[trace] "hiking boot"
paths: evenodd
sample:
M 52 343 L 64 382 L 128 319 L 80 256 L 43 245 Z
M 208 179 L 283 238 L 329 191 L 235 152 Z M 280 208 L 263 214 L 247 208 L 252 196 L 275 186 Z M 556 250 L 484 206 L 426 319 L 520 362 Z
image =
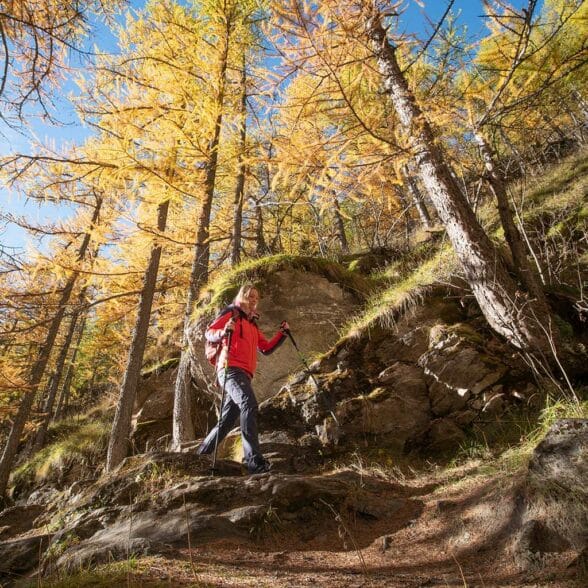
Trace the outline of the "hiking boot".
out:
M 253 460 L 248 466 L 248 470 L 249 474 L 258 474 L 265 473 L 269 472 L 271 468 L 271 464 L 268 460 L 261 458 L 263 459 L 257 459 Z

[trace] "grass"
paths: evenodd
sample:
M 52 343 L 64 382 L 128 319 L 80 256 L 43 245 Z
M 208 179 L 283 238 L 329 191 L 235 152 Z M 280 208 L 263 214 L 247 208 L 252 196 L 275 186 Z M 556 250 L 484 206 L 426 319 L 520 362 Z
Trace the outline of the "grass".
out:
M 161 373 L 178 365 L 180 360 L 180 357 L 172 357 L 154 365 L 149 367 L 142 370 L 141 375 L 143 378 L 147 378 L 153 375 L 157 375 Z
M 518 441 L 511 445 L 494 446 L 492 450 L 484 440 L 471 439 L 462 446 L 460 451 L 450 464 L 449 470 L 453 467 L 460 467 L 471 460 L 482 460 L 478 471 L 482 474 L 492 474 L 498 472 L 510 474 L 520 470 L 528 465 L 534 450 L 557 420 L 575 418 L 588 419 L 588 400 L 582 400 L 580 403 L 548 395 L 546 404 L 535 421 L 528 420 L 517 425 Z
M 423 263 L 396 283 L 370 298 L 363 312 L 347 323 L 343 329 L 344 337 L 357 337 L 364 331 L 377 323 L 383 327 L 388 327 L 393 324 L 397 316 L 422 301 L 430 287 L 448 282 L 458 272 L 458 265 L 453 250 L 446 244 L 427 261 Z M 391 272 L 397 270 L 392 268 Z M 385 272 L 382 277 L 386 277 Z
M 179 559 L 169 559 L 161 557 L 131 557 L 127 560 L 100 565 L 69 574 L 53 574 L 45 578 L 39 578 L 33 582 L 20 583 L 16 585 L 22 588 L 32 588 L 36 586 L 42 586 L 46 588 L 109 588 L 113 586 L 119 586 L 161 588 L 180 585 L 198 588 L 205 588 L 213 585 L 200 580 L 191 568 L 190 562 Z
M 85 419 L 80 422 L 69 420 L 59 422 L 50 427 L 50 436 L 55 440 L 39 451 L 14 471 L 11 478 L 11 485 L 17 489 L 35 485 L 43 482 L 55 476 L 61 476 L 64 470 L 76 463 L 88 469 L 88 472 L 94 472 L 97 464 L 103 460 L 106 450 L 111 427 L 111 423 L 107 420 Z

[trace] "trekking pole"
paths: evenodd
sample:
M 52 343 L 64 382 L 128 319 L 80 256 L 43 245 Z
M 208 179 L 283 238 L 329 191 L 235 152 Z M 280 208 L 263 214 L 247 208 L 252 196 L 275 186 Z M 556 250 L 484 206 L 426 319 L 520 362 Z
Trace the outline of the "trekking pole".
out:
M 228 333 L 227 340 L 227 351 L 223 367 L 224 371 L 224 377 L 222 387 L 221 398 L 218 421 L 217 426 L 217 432 L 215 438 L 214 453 L 213 451 L 212 474 L 214 475 L 216 469 L 216 465 L 217 453 L 220 429 L 220 425 L 226 390 L 226 385 L 228 365 L 230 348 L 233 332 L 232 328 Z
M 306 369 L 306 370 L 316 387 L 317 392 L 320 388 L 320 386 L 310 369 L 310 367 L 307 362 L 291 333 L 290 329 L 283 329 L 291 341 L 298 354 L 301 361 Z M 334 420 L 337 425 L 340 425 L 332 409 L 329 407 L 329 411 Z

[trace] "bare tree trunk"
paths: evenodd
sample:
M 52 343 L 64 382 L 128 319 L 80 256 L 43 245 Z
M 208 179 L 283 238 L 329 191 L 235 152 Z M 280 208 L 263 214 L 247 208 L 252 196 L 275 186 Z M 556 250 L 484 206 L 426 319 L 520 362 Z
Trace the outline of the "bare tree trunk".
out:
M 151 251 L 149 263 L 145 274 L 143 287 L 141 292 L 139 307 L 126 368 L 121 387 L 109 443 L 107 455 L 106 470 L 110 471 L 118 465 L 127 456 L 133 406 L 143 360 L 157 278 L 162 250 L 162 246 L 156 241 Z M 160 233 L 165 231 L 169 206 L 169 199 L 158 205 L 158 213 L 157 228 Z
M 262 206 L 260 201 L 256 200 L 254 209 L 255 215 L 255 233 L 256 255 L 260 258 L 268 252 L 268 248 L 267 244 L 265 240 L 264 227 L 264 223 Z
M 194 440 L 194 430 L 191 411 L 190 394 L 191 380 L 188 341 L 188 330 L 194 306 L 201 288 L 207 282 L 210 253 L 209 238 L 210 219 L 216 178 L 219 142 L 222 123 L 230 33 L 231 19 L 227 19 L 222 51 L 218 72 L 218 90 L 216 99 L 217 113 L 212 137 L 208 147 L 209 154 L 205 172 L 204 197 L 197 223 L 196 245 L 190 278 L 188 298 L 186 305 L 183 324 L 182 349 L 174 391 L 172 446 L 174 450 L 180 450 L 183 444 Z
M 50 384 L 45 404 L 43 408 L 44 417 L 36 434 L 33 446 L 33 452 L 39 450 L 43 445 L 50 420 L 53 412 L 53 408 L 65 362 L 73 337 L 75 330 L 79 312 L 75 312 L 71 318 L 68 330 L 64 341 L 56 362 L 53 378 Z
M 395 185 L 395 191 L 398 197 L 400 204 L 402 208 L 402 213 L 404 217 L 405 235 L 405 242 L 408 247 L 410 240 L 410 235 L 414 228 L 414 221 L 410 213 L 410 209 L 412 208 L 404 191 L 399 185 Z
M 388 94 L 402 125 L 410 137 L 420 175 L 460 261 L 466 277 L 485 317 L 493 328 L 515 346 L 526 351 L 540 350 L 545 351 L 550 349 L 549 342 L 540 325 L 540 321 L 547 318 L 535 302 L 522 295 L 509 275 L 503 260 L 478 222 L 470 206 L 449 172 L 435 140 L 429 123 L 417 104 L 396 59 L 395 49 L 388 40 L 379 14 L 375 11 L 368 17 L 367 34 Z
M 349 248 L 347 238 L 345 232 L 344 220 L 340 209 L 340 205 L 336 194 L 333 194 L 333 211 L 336 237 L 339 243 L 342 252 L 345 254 L 349 253 Z
M 241 117 L 239 139 L 238 174 L 234 200 L 233 235 L 231 257 L 231 265 L 234 266 L 240 262 L 241 238 L 242 234 L 242 219 L 244 200 L 244 193 L 246 170 L 244 159 L 246 147 L 247 125 L 247 99 L 246 86 L 247 80 L 246 73 L 245 52 L 243 52 L 243 59 L 241 75 Z
M 44 342 L 41 346 L 39 354 L 32 367 L 28 386 L 24 394 L 10 431 L 0 462 L 0 498 L 5 495 L 10 473 L 24 427 L 28 419 L 40 383 L 42 379 L 69 301 L 79 274 L 76 269 L 68 279 L 60 297 L 57 311 L 51 322 Z M 79 249 L 77 259 L 79 263 L 84 259 L 91 239 L 91 231 L 85 234 Z M 103 198 L 98 198 L 91 222 L 91 229 L 95 226 L 99 216 Z
M 431 228 L 432 224 L 431 218 L 428 210 L 425 204 L 423 196 L 415 180 L 411 171 L 408 166 L 404 166 L 402 171 L 408 190 L 411 195 L 414 205 L 417 210 L 419 217 L 424 228 L 427 229 Z
M 254 209 L 255 219 L 255 243 L 256 247 L 255 252 L 258 257 L 261 257 L 269 252 L 269 248 L 265 239 L 264 222 L 262 202 L 263 198 L 271 192 L 271 181 L 269 163 L 272 159 L 273 155 L 273 145 L 271 141 L 268 143 L 267 154 L 267 158 L 268 162 L 263 164 L 264 177 L 265 183 L 264 190 L 264 194 L 259 196 L 255 200 L 255 205 Z
M 86 319 L 84 318 L 79 325 L 78 334 L 75 346 L 74 346 L 72 355 L 68 364 L 63 386 L 60 393 L 58 402 L 54 417 L 55 421 L 59 420 L 62 416 L 68 401 L 71 385 L 73 378 L 75 362 L 80 344 L 84 333 Z
M 499 126 L 499 132 L 502 139 L 513 155 L 516 161 L 522 175 L 524 176 L 527 172 L 524 160 L 520 152 L 515 145 L 509 138 L 506 132 L 502 126 Z
M 496 168 L 492 151 L 481 131 L 476 131 L 474 135 L 480 150 L 487 172 L 487 177 L 492 191 L 496 199 L 501 223 L 504 230 L 506 240 L 512 253 L 515 269 L 522 283 L 526 289 L 535 299 L 537 307 L 541 310 L 541 317 L 549 317 L 549 310 L 542 285 L 537 274 L 533 269 L 527 257 L 527 251 L 520 233 L 514 222 L 514 216 L 509 203 L 506 187 Z
M 585 124 L 588 124 L 588 102 L 584 98 L 580 91 L 579 92 L 575 87 L 572 91 L 572 95 L 576 102 L 583 116 Z

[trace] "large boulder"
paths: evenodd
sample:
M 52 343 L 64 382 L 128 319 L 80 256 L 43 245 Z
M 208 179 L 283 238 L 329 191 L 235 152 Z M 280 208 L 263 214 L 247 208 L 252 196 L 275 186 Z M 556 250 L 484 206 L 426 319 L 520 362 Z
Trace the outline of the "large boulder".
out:
M 339 335 L 339 329 L 357 309 L 362 299 L 360 293 L 355 293 L 334 277 L 286 266 L 271 273 L 263 275 L 255 281 L 260 290 L 261 298 L 258 308 L 260 315 L 259 328 L 269 339 L 275 334 L 282 320 L 288 321 L 297 344 L 306 358 L 325 351 L 335 343 Z M 258 369 L 253 382 L 257 398 L 262 401 L 276 394 L 286 382 L 290 374 L 301 367 L 300 357 L 290 342 L 286 342 L 270 356 L 259 356 Z M 204 330 L 219 309 L 217 306 L 190 326 L 191 372 L 200 390 L 214 390 L 214 371 L 204 356 Z M 229 297 L 223 304 L 232 302 Z
M 219 310 L 230 302 L 240 283 L 254 280 L 261 292 L 259 328 L 269 339 L 275 334 L 282 320 L 288 320 L 296 343 L 306 359 L 331 347 L 338 337 L 339 329 L 359 307 L 367 287 L 365 279 L 352 274 L 334 262 L 321 263 L 305 258 L 293 258 L 285 261 L 278 259 L 274 265 L 261 266 L 253 275 L 246 274 L 235 277 L 235 283 L 218 302 L 206 306 L 188 328 L 191 372 L 193 385 L 191 412 L 196 435 L 204 435 L 216 420 L 215 410 L 220 392 L 216 384 L 214 370 L 204 356 L 204 331 Z M 172 360 L 143 376 L 138 389 L 133 416 L 133 443 L 138 451 L 166 449 L 171 436 L 177 360 Z M 258 355 L 258 368 L 253 384 L 259 403 L 275 395 L 287 380 L 289 375 L 302 367 L 301 357 L 288 339 L 270 356 Z
M 513 544 L 514 559 L 522 569 L 532 569 L 549 565 L 550 558 L 559 553 L 572 551 L 578 554 L 578 565 L 582 568 L 583 557 L 588 547 L 588 419 L 563 419 L 555 422 L 535 449 L 529 463 L 527 474 L 520 497 L 520 525 Z M 584 573 L 584 569 L 579 569 L 578 573 Z

